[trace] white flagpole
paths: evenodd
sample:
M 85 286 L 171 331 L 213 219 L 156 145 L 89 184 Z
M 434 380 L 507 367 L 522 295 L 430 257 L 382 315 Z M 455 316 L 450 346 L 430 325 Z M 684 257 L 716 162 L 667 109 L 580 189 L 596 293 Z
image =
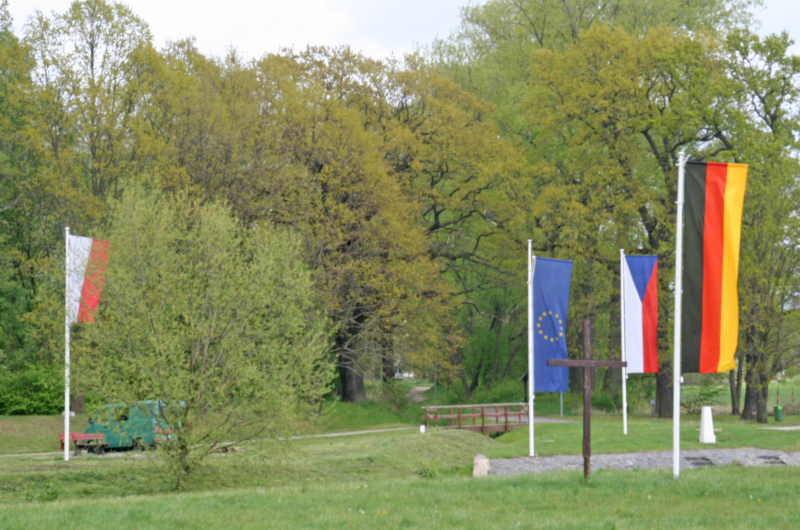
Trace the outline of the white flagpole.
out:
M 625 319 L 624 271 L 625 267 L 625 254 L 623 249 L 620 249 L 620 279 L 621 335 L 621 360 L 626 362 Z M 628 431 L 627 402 L 627 371 L 626 367 L 622 367 L 622 379 L 623 423 L 623 434 L 627 435 Z
M 535 457 L 534 444 L 534 334 L 533 325 L 534 321 L 533 314 L 533 279 L 535 259 L 532 253 L 532 240 L 528 240 L 528 344 L 528 407 L 529 429 L 529 457 Z
M 65 402 L 64 409 L 64 461 L 69 462 L 69 448 L 70 442 L 69 438 L 70 428 L 70 319 L 68 302 L 69 263 L 70 242 L 69 227 L 65 227 L 66 240 L 65 247 L 65 350 L 65 389 L 64 398 Z
M 674 355 L 673 366 L 673 475 L 676 479 L 680 473 L 680 420 L 681 366 L 682 285 L 683 219 L 685 169 L 686 156 L 683 150 L 679 154 L 677 213 L 676 252 L 675 273 Z

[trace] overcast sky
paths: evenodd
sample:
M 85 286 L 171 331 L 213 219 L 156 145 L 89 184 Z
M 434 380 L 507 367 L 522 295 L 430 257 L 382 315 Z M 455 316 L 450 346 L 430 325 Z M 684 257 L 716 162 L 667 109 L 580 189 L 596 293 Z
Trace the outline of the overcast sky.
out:
M 332 46 L 347 45 L 375 58 L 387 57 L 393 53 L 398 57 L 415 49 L 416 44 L 430 43 L 436 36 L 445 37 L 459 24 L 460 8 L 468 3 L 484 3 L 476 0 L 269 0 L 257 1 L 235 0 L 129 0 L 126 4 L 149 24 L 158 47 L 168 41 L 194 36 L 201 52 L 222 56 L 231 47 L 235 47 L 251 59 L 290 45 L 299 50 L 310 44 Z M 786 29 L 796 41 L 800 40 L 800 0 L 765 0 L 766 9 L 757 13 L 763 23 L 761 32 L 776 32 Z M 9 0 L 9 6 L 19 35 L 23 23 L 35 10 L 64 12 L 71 0 Z M 800 46 L 795 45 L 792 52 L 800 54 Z

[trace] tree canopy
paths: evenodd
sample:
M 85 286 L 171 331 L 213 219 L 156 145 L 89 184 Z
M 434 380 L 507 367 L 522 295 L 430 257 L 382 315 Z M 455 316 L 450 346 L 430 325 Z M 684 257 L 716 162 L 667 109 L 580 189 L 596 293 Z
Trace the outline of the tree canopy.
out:
M 684 149 L 693 159 L 750 163 L 751 173 L 744 214 L 741 268 L 742 327 L 737 371 L 730 378 L 733 395 L 747 382 L 744 407 L 733 399 L 734 412 L 765 419 L 764 384 L 779 372 L 795 367 L 797 267 L 796 240 L 798 59 L 789 54 L 786 34 L 759 38 L 746 28 L 755 0 L 495 0 L 465 7 L 457 31 L 402 59 L 373 60 L 346 47 L 289 49 L 247 61 L 234 50 L 224 57 L 204 56 L 190 38 L 155 49 L 147 24 L 125 5 L 98 0 L 79 0 L 63 13 L 36 13 L 17 37 L 4 3 L 0 8 L 0 308 L 8 315 L 0 325 L 1 364 L 13 372 L 52 380 L 61 357 L 63 225 L 82 235 L 111 234 L 129 244 L 121 215 L 147 232 L 156 228 L 131 206 L 146 203 L 191 239 L 203 226 L 231 234 L 219 248 L 239 248 L 236 266 L 250 274 L 256 235 L 290 254 L 311 305 L 323 315 L 297 323 L 326 354 L 305 368 L 316 374 L 334 362 L 337 376 L 318 383 L 348 401 L 366 400 L 365 376 L 388 380 L 402 366 L 437 373 L 458 393 L 500 385 L 524 372 L 525 241 L 532 238 L 536 254 L 575 260 L 570 319 L 591 319 L 596 356 L 613 359 L 619 353 L 619 251 L 659 255 L 661 310 L 658 339 L 663 361 L 656 385 L 660 415 L 671 417 L 670 332 L 678 153 Z M 153 253 L 179 238 L 174 231 L 152 239 Z M 613 394 L 619 382 L 608 370 L 602 387 Z M 580 331 L 569 325 L 568 344 L 577 352 Z M 192 326 L 175 329 L 174 341 L 185 341 Z M 191 224 L 189 213 L 212 224 Z M 258 282 L 279 281 L 265 272 Z

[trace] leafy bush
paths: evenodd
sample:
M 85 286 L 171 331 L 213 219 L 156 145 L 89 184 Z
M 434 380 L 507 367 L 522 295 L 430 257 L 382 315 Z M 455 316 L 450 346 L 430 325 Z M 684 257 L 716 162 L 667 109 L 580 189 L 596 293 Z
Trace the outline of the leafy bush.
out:
M 438 477 L 440 473 L 439 468 L 441 461 L 439 460 L 425 462 L 416 472 L 419 475 L 423 478 L 427 478 L 430 479 Z
M 47 415 L 58 414 L 63 407 L 64 387 L 63 373 L 60 369 L 46 366 L 27 366 L 20 370 L 9 370 L 4 366 L 0 366 L 0 415 Z
M 621 393 L 616 396 L 602 390 L 597 390 L 591 393 L 591 404 L 593 409 L 611 412 L 616 412 L 622 410 L 622 398 Z
M 687 386 L 682 389 L 681 396 L 681 406 L 686 409 L 687 414 L 700 414 L 703 406 L 711 405 L 718 402 L 720 394 L 728 389 L 726 386 L 716 384 L 717 380 L 713 377 L 700 376 L 699 383 L 695 386 Z
M 524 388 L 523 383 L 516 378 L 509 378 L 501 383 L 497 384 L 490 389 L 485 387 L 480 387 L 474 392 L 472 402 L 479 403 L 515 403 L 524 401 Z
M 380 401 L 387 404 L 393 412 L 399 413 L 403 412 L 413 405 L 413 400 L 407 395 L 407 388 L 406 388 L 391 381 L 390 382 L 382 383 L 380 387 Z
M 636 411 L 650 413 L 650 400 L 656 398 L 656 386 L 655 379 L 652 374 L 631 374 L 628 379 L 627 388 L 628 411 Z

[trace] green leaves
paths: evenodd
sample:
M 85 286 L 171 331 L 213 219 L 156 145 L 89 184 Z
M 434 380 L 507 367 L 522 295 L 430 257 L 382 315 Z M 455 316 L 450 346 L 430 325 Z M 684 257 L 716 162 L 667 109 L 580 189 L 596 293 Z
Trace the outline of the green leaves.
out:
M 77 358 L 79 381 L 108 400 L 129 403 L 150 399 L 186 404 L 170 421 L 176 441 L 167 445 L 168 457 L 177 459 L 181 473 L 187 473 L 221 441 L 235 441 L 281 430 L 303 404 L 317 402 L 327 390 L 331 366 L 326 353 L 324 321 L 317 311 L 309 273 L 303 264 L 298 239 L 287 232 L 276 230 L 267 223 L 246 227 L 239 224 L 222 204 L 197 201 L 181 194 L 172 197 L 131 187 L 113 206 L 107 236 L 111 247 L 104 295 L 96 324 L 84 327 L 85 340 L 79 341 Z

